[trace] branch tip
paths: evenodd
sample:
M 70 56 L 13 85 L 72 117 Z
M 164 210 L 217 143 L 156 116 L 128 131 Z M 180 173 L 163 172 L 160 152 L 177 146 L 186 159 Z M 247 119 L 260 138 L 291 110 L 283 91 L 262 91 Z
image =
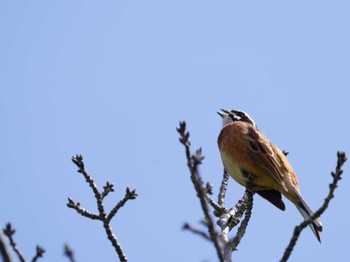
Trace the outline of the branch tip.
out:
M 64 248 L 64 254 L 70 261 L 71 262 L 75 262 L 74 253 L 71 247 L 67 244 L 65 244 L 63 250 Z
M 136 193 L 136 189 L 132 190 L 128 189 L 130 188 L 128 186 L 126 189 L 126 197 L 131 200 L 133 200 L 137 198 L 138 194 Z
M 5 236 L 10 237 L 12 237 L 16 231 L 13 227 L 12 229 L 12 224 L 9 222 L 8 222 L 3 230 L 3 231 L 5 235 Z

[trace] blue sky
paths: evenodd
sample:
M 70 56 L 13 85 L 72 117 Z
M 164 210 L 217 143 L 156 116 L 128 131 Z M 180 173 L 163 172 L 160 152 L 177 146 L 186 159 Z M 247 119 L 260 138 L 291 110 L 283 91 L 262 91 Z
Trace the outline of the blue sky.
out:
M 115 183 L 116 192 L 108 197 L 105 204 L 109 209 L 124 195 L 125 187 L 136 188 L 139 198 L 127 204 L 111 224 L 130 261 L 217 261 L 214 248 L 203 239 L 180 230 L 184 221 L 199 226 L 202 214 L 186 167 L 183 148 L 179 143 L 175 128 L 180 120 L 186 120 L 191 134 L 193 149 L 201 146 L 206 157 L 201 170 L 204 179 L 212 183 L 217 194 L 222 172 L 222 166 L 216 142 L 222 124 L 216 112 L 220 108 L 246 110 L 259 127 L 277 146 L 290 152 L 289 159 L 299 177 L 300 187 L 306 200 L 313 209 L 321 205 L 331 180 L 330 171 L 335 168 L 337 150 L 350 151 L 348 114 L 350 109 L 349 72 L 350 68 L 349 7 L 348 1 L 249 1 L 110 1 L 4 1 L 0 1 L 0 117 L 1 121 L 0 174 L 0 225 L 11 221 L 17 230 L 15 238 L 29 259 L 38 243 L 46 249 L 45 261 L 67 261 L 62 255 L 62 244 L 69 243 L 74 250 L 78 261 L 115 261 L 116 255 L 107 240 L 100 223 L 83 218 L 66 207 L 67 197 L 71 197 L 90 210 L 97 210 L 92 194 L 70 159 L 76 153 L 83 154 L 87 169 L 101 188 L 107 180 Z M 295 226 L 302 219 L 298 211 L 286 201 L 287 210 L 283 212 L 256 196 L 251 221 L 246 235 L 234 256 L 237 261 L 279 261 Z M 323 243 L 319 244 L 309 229 L 304 232 L 290 261 L 337 261 L 346 256 L 350 224 L 348 207 L 349 170 L 346 164 L 344 177 L 328 210 L 321 218 L 324 224 Z M 230 180 L 227 203 L 231 207 L 242 196 L 244 189 Z

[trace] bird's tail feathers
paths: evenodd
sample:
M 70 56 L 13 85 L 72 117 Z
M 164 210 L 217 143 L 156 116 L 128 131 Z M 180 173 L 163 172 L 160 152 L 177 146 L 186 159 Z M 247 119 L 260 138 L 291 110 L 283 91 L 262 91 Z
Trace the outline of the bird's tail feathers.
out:
M 296 205 L 297 208 L 303 217 L 306 219 L 313 214 L 313 213 L 305 201 L 301 196 L 298 196 L 299 200 L 299 204 Z M 317 218 L 312 222 L 314 223 L 309 224 L 310 227 L 319 242 L 321 242 L 320 234 L 322 231 L 322 224 L 319 218 Z

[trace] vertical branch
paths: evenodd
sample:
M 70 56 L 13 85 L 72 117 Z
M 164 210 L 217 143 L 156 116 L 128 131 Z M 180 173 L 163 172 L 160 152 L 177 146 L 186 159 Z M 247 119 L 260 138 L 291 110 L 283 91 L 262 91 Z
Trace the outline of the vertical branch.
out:
M 202 155 L 201 149 L 198 149 L 194 155 L 191 155 L 190 148 L 189 132 L 186 132 L 186 122 L 180 122 L 179 126 L 177 130 L 180 135 L 180 142 L 184 145 L 187 162 L 188 167 L 191 175 L 191 180 L 194 186 L 198 196 L 205 219 L 205 224 L 207 225 L 210 238 L 214 244 L 218 256 L 220 261 L 224 261 L 224 260 L 221 248 L 221 244 L 219 242 L 218 234 L 215 229 L 214 223 L 212 217 L 210 213 L 208 204 L 206 201 L 206 196 L 205 189 L 203 186 L 203 182 L 199 173 L 198 168 L 204 158 Z
M 226 192 L 228 183 L 229 176 L 225 169 L 223 173 L 223 178 L 221 184 L 220 191 L 219 189 L 218 201 L 218 205 L 222 206 L 223 207 L 225 203 L 224 201 L 225 201 Z

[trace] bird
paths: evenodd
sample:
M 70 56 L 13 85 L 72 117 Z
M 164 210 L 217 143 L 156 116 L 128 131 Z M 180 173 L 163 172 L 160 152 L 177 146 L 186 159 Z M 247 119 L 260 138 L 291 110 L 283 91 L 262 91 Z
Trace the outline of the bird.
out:
M 238 183 L 267 200 L 282 211 L 285 211 L 285 205 L 282 199 L 282 195 L 294 204 L 305 220 L 314 213 L 307 204 L 299 190 L 298 179 L 291 165 L 288 160 L 284 151 L 283 152 L 266 137 L 257 127 L 254 121 L 246 112 L 239 110 L 228 110 L 222 109 L 217 113 L 223 118 L 223 127 L 218 137 L 218 146 L 223 164 L 226 172 Z M 317 217 L 309 226 L 319 242 L 321 242 L 322 223 Z

